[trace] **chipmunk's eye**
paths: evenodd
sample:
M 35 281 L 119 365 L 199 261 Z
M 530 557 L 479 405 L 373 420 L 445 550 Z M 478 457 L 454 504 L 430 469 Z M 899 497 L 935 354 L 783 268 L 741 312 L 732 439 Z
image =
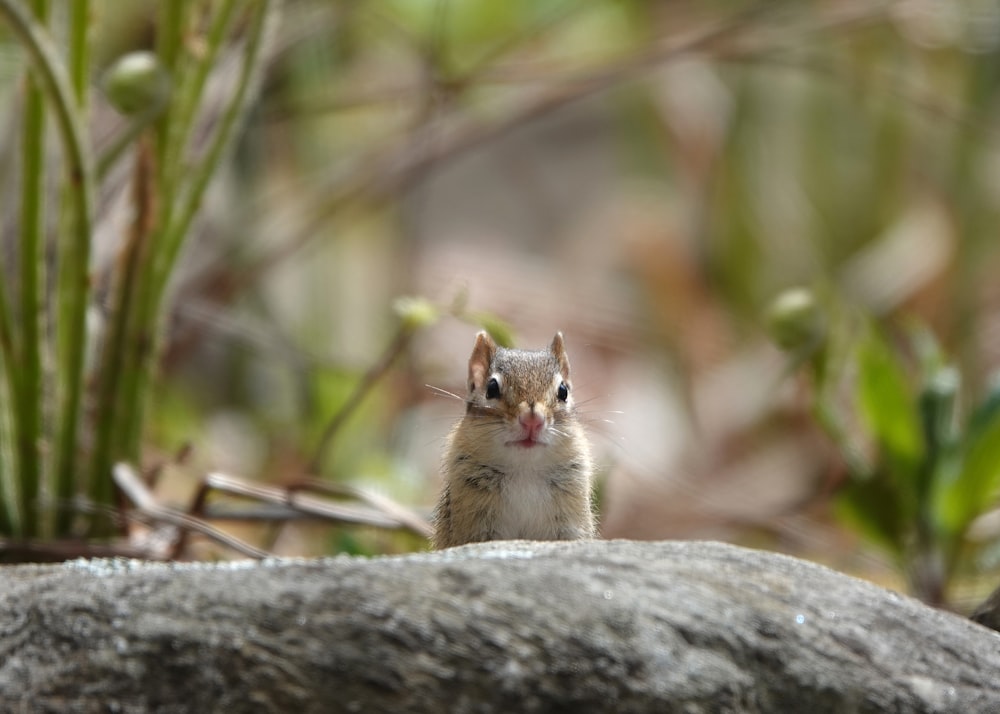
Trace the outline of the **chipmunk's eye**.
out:
M 486 399 L 497 399 L 500 395 L 500 386 L 498 380 L 494 377 L 489 380 L 486 387 Z
M 569 386 L 565 382 L 561 382 L 557 390 L 557 398 L 563 402 L 567 401 L 569 393 Z

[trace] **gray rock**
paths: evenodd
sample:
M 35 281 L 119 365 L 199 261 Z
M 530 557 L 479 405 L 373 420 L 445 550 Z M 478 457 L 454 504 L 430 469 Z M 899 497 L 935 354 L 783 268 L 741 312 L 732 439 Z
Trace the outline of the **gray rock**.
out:
M 202 565 L 169 565 L 107 560 L 4 568 L 0 585 L 0 707 L 3 711 L 244 712 L 793 712 L 1000 712 L 1000 633 L 826 568 L 784 556 L 706 542 L 645 543 L 613 541 L 584 543 L 501 542 L 407 556 Z
M 970 616 L 970 619 L 992 629 L 1000 631 L 1000 588 L 996 588 L 987 599 L 976 608 Z

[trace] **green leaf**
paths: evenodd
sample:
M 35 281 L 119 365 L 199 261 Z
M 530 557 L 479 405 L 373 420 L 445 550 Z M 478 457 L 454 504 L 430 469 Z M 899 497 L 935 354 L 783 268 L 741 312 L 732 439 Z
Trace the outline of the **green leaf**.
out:
M 970 425 L 962 445 L 962 462 L 954 477 L 946 480 L 941 484 L 936 504 L 938 519 L 947 531 L 953 534 L 962 534 L 972 520 L 992 505 L 1000 488 L 1000 394 L 995 387 L 970 418 Z
M 1000 374 L 993 375 L 986 397 L 977 405 L 970 418 L 967 431 L 970 438 L 980 432 L 995 420 L 1000 413 Z
M 877 472 L 863 477 L 853 478 L 840 490 L 836 504 L 838 516 L 868 539 L 877 544 L 893 555 L 898 561 L 902 560 L 905 551 L 907 519 L 901 502 L 888 474 L 884 472 Z
M 858 404 L 862 420 L 884 457 L 888 459 L 894 475 L 905 477 L 906 481 L 897 483 L 898 487 L 905 490 L 911 486 L 923 456 L 923 442 L 916 401 L 909 387 L 903 367 L 880 336 L 874 332 L 862 343 L 858 351 Z
M 956 408 L 961 379 L 959 371 L 954 366 L 944 365 L 931 369 L 925 380 L 918 402 L 923 435 L 925 453 L 916 485 L 916 496 L 925 514 L 928 501 L 942 479 L 948 479 L 954 470 L 951 463 L 955 460 L 957 451 Z

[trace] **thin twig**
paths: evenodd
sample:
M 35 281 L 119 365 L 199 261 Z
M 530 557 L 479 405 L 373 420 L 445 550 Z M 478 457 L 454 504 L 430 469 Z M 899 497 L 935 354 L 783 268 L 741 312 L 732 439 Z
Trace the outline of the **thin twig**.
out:
M 188 512 L 191 517 L 200 518 L 204 518 L 205 505 L 207 501 L 208 495 L 211 489 L 205 481 L 203 481 L 197 491 Z M 187 530 L 182 529 L 174 543 L 170 553 L 170 560 L 177 560 L 186 549 L 189 535 Z
M 342 427 L 355 412 L 369 392 L 391 368 L 395 362 L 405 351 L 413 337 L 414 331 L 407 325 L 401 324 L 393 338 L 380 358 L 363 376 L 342 407 L 331 418 L 323 432 L 308 468 L 311 473 L 319 473 L 323 462 L 333 440 Z
M 246 522 L 258 522 L 271 524 L 294 521 L 304 521 L 329 520 L 316 515 L 303 512 L 289 506 L 273 504 L 254 505 L 250 506 L 227 504 L 206 504 L 198 516 L 209 521 Z
M 229 494 L 288 507 L 309 515 L 325 519 L 358 525 L 363 525 L 389 529 L 404 529 L 413 531 L 422 536 L 427 532 L 423 526 L 414 527 L 411 523 L 402 521 L 380 510 L 363 506 L 334 503 L 329 500 L 300 495 L 283 488 L 250 483 L 231 476 L 216 472 L 206 475 L 205 484 L 206 488 Z
M 347 497 L 359 500 L 384 513 L 415 533 L 428 538 L 434 534 L 430 525 L 426 520 L 410 509 L 383 495 L 345 484 L 338 484 L 312 479 L 305 479 L 289 486 L 288 491 L 294 493 L 298 491 L 307 490 L 340 497 Z
M 183 531 L 194 531 L 218 543 L 249 557 L 261 559 L 268 557 L 269 553 L 244 542 L 205 522 L 182 511 L 159 504 L 155 497 L 132 467 L 123 463 L 115 464 L 113 472 L 115 483 L 133 504 L 138 515 L 156 523 L 161 523 L 177 527 Z

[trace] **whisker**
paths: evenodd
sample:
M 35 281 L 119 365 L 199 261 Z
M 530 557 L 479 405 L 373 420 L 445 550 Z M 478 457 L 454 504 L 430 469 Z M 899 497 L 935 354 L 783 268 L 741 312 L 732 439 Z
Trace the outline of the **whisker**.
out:
M 452 398 L 456 399 L 460 401 L 466 401 L 465 398 L 447 390 L 428 384 L 423 385 L 434 392 L 436 396 L 440 396 Z
M 580 409 L 578 405 L 572 411 L 572 416 L 584 423 L 596 423 L 598 420 L 606 423 L 614 423 L 614 421 L 603 418 L 607 415 L 619 416 L 625 414 L 623 410 L 601 409 Z
M 610 395 L 601 395 L 597 396 L 584 399 L 575 399 L 574 402 L 577 407 L 590 404 L 597 402 L 599 403 L 603 400 L 610 399 Z
M 620 428 L 615 422 L 605 419 L 591 419 L 589 420 L 582 420 L 586 426 L 589 434 L 593 437 L 597 437 L 604 441 L 610 442 L 621 449 L 627 438 L 620 433 Z
M 616 423 L 615 420 L 604 417 L 605 414 L 609 414 L 609 412 L 594 411 L 594 412 L 577 413 L 578 420 L 588 423 L 602 422 L 612 424 Z M 610 412 L 610 414 L 619 415 L 625 414 L 622 412 Z
M 421 445 L 423 448 L 427 448 L 431 446 L 436 444 L 441 445 L 446 442 L 447 436 L 445 435 L 438 436 L 432 436 L 422 441 Z
M 628 453 L 627 443 L 627 438 L 623 435 L 614 436 L 605 432 L 597 432 L 592 435 L 597 437 L 600 441 L 615 449 L 618 453 L 623 454 Z

